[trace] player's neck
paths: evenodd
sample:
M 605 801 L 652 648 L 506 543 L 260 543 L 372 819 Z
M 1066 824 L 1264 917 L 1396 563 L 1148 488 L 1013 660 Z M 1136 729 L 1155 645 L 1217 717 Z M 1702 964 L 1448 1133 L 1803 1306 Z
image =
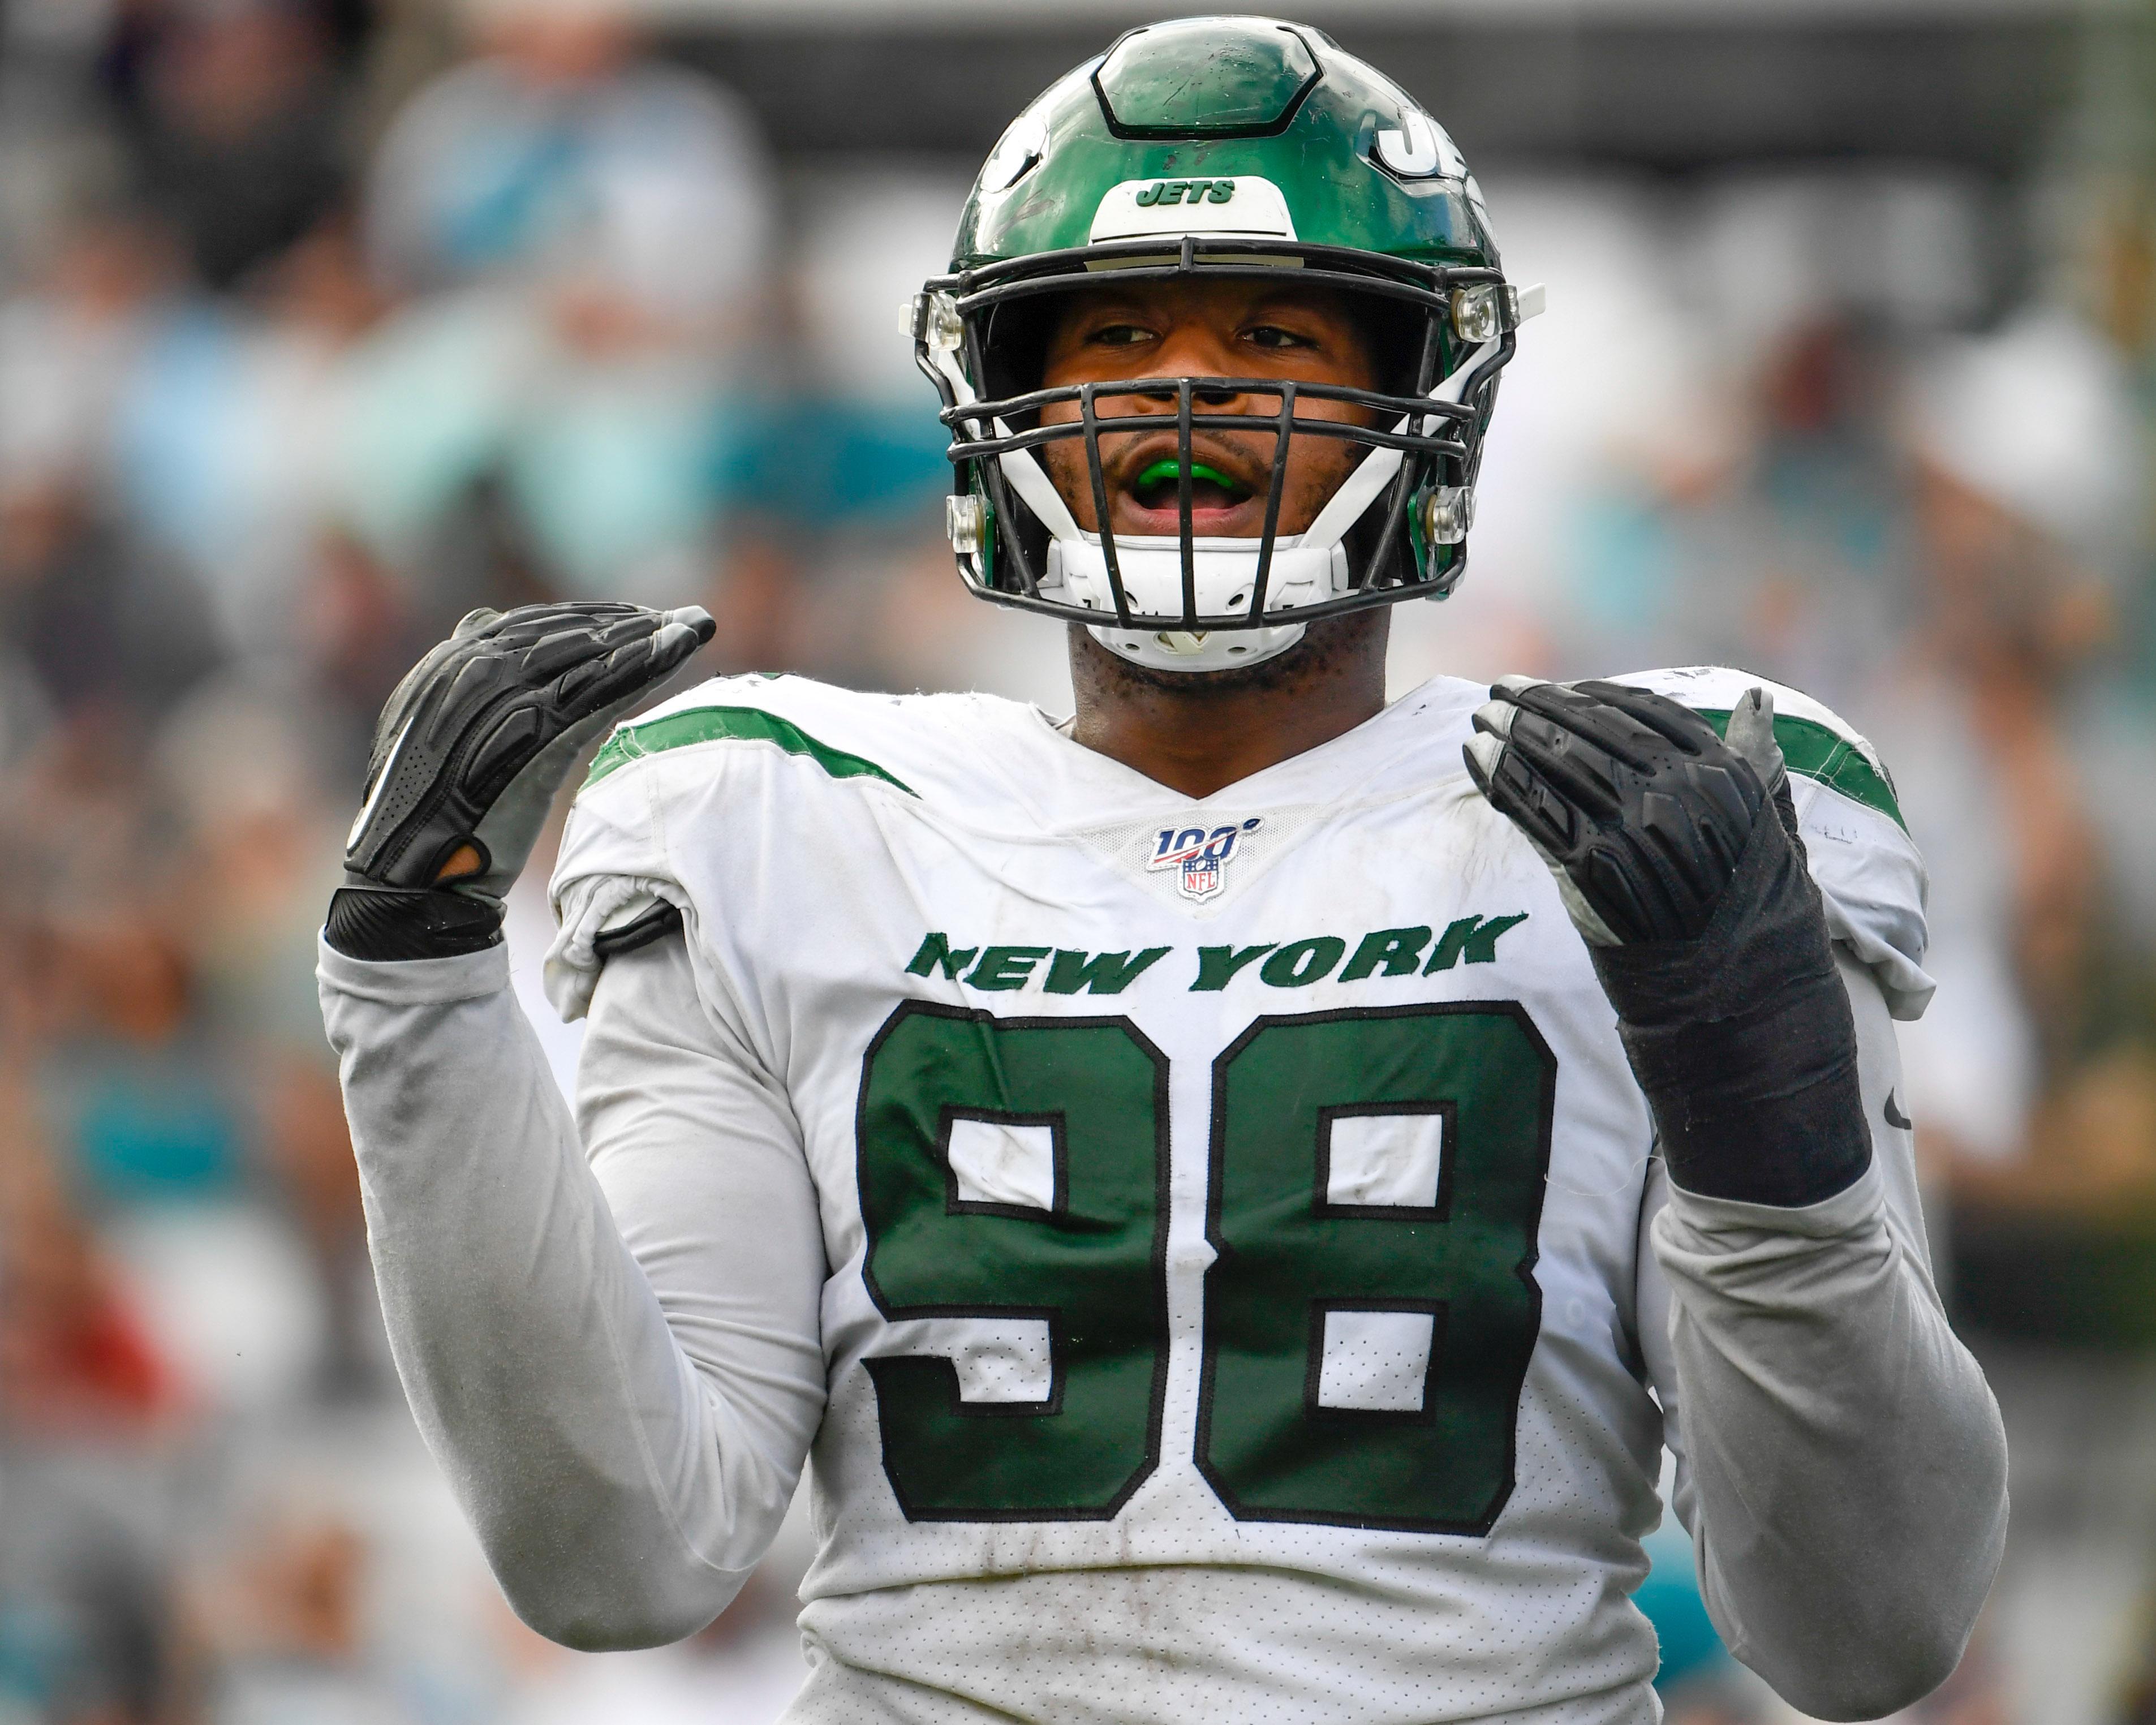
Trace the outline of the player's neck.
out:
M 1115 659 L 1076 625 L 1070 630 L 1070 660 L 1075 706 L 1073 740 L 1192 798 L 1199 798 L 1341 736 L 1383 709 L 1389 610 L 1382 608 L 1312 624 L 1303 642 L 1278 659 L 1245 672 L 1181 676 L 1147 671 Z

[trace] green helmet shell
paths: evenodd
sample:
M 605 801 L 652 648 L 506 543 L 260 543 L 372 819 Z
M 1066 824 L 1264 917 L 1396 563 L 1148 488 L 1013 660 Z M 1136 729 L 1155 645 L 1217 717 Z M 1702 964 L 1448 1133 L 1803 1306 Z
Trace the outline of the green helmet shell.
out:
M 1504 277 L 1479 190 L 1457 148 L 1433 116 L 1394 82 L 1308 27 L 1261 18 L 1207 16 L 1137 28 L 1052 85 L 1011 124 L 982 170 L 963 208 L 948 275 L 932 280 L 913 308 L 916 359 L 942 395 L 956 479 L 948 526 L 962 576 L 982 598 L 1086 622 L 1111 650 L 1168 669 L 1211 670 L 1255 663 L 1293 644 L 1311 618 L 1450 592 L 1462 573 L 1483 434 L 1524 307 Z M 1082 438 L 1099 514 L 1106 512 L 1100 432 L 1142 423 L 1110 403 L 1163 392 L 1101 384 L 1040 389 L 1037 309 L 1101 281 L 1106 270 L 1122 284 L 1194 278 L 1274 280 L 1359 295 L 1387 336 L 1388 380 L 1382 389 L 1215 378 L 1201 428 L 1190 379 L 1178 381 L 1175 424 L 1183 452 L 1178 536 L 1084 531 L 1035 458 L 1048 443 Z M 1190 449 L 1194 433 L 1270 432 L 1275 453 L 1270 498 L 1281 493 L 1290 443 L 1318 434 L 1293 406 L 1298 394 L 1351 401 L 1368 410 L 1343 436 L 1368 452 L 1306 529 L 1282 534 L 1271 511 L 1259 537 L 1218 542 L 1194 536 Z M 1221 384 L 1236 385 L 1237 413 L 1218 408 Z
M 1393 81 L 1310 28 L 1253 17 L 1204 17 L 1153 25 L 1127 33 L 1105 55 L 1058 80 L 1009 127 L 974 185 L 958 224 L 952 271 L 1086 246 L 1103 197 L 1122 182 L 1263 177 L 1283 193 L 1297 239 L 1309 243 L 1427 262 L 1500 267 L 1478 189 L 1457 149 L 1433 116 Z

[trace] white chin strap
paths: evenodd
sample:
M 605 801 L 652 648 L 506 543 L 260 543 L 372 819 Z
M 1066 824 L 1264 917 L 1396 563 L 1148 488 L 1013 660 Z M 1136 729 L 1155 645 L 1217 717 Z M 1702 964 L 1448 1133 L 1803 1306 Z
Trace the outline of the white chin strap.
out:
M 1105 614 L 1110 620 L 1088 628 L 1095 640 L 1117 657 L 1157 669 L 1198 674 L 1260 664 L 1296 645 L 1306 630 L 1301 623 L 1195 633 L 1178 627 L 1185 614 L 1183 553 L 1178 536 L 1116 535 L 1114 550 L 1132 625 L 1120 624 L 1101 534 L 1084 531 L 1030 450 L 998 457 L 1009 486 L 1048 529 L 1051 539 L 1041 594 Z M 1376 449 L 1367 454 L 1305 531 L 1276 536 L 1266 582 L 1265 611 L 1307 607 L 1350 592 L 1353 582 L 1343 545 L 1345 536 L 1397 475 L 1404 455 L 1399 449 Z M 1225 615 L 1247 608 L 1260 559 L 1256 539 L 1199 536 L 1193 541 L 1194 608 L 1198 615 Z M 1482 344 L 1430 393 L 1431 400 L 1457 404 L 1468 380 L 1502 344 L 1495 338 Z M 938 363 L 963 404 L 978 399 L 951 354 Z M 1424 434 L 1435 434 L 1439 422 L 1435 415 L 1424 419 Z M 1412 416 L 1404 416 L 1391 429 L 1401 433 Z M 995 435 L 1013 434 L 998 418 Z

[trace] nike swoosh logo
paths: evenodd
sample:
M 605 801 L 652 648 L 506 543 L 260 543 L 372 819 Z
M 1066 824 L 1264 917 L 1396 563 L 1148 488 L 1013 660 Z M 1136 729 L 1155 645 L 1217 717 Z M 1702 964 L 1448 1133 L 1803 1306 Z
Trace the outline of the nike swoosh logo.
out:
M 1897 1106 L 1894 1092 L 1891 1089 L 1884 1106 L 1884 1118 L 1890 1127 L 1904 1130 L 1912 1129 L 1913 1122 Z
M 398 758 L 418 716 L 415 712 L 408 717 L 384 759 L 382 768 L 348 832 L 346 849 L 347 855 L 357 843 L 362 834 L 388 787 L 398 763 Z

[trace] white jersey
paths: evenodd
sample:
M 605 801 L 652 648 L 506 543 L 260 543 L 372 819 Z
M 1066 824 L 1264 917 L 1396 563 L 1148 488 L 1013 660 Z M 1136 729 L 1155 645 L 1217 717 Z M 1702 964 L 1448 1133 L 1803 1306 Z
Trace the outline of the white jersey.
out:
M 590 998 L 596 936 L 664 899 L 681 909 L 696 991 L 752 1079 L 767 1134 L 805 1163 L 821 1235 L 820 1346 L 827 1405 L 813 1447 L 816 1558 L 802 1619 L 818 1673 L 795 1717 L 875 1718 L 850 1674 L 875 1673 L 890 1718 L 1650 1719 L 1656 1638 L 1628 1597 L 1643 1576 L 1671 1382 L 1667 1291 L 1643 1233 L 1667 1194 L 1614 1018 L 1543 862 L 1471 787 L 1460 753 L 1481 687 L 1440 678 L 1332 742 L 1194 801 L 1075 743 L 1035 709 L 980 696 L 880 697 L 787 678 L 712 680 L 617 732 L 575 804 L 553 889 L 562 922 L 549 984 L 571 1014 Z M 1860 737 L 1804 697 L 1777 689 L 1778 728 L 1832 928 L 1902 1017 L 1922 1009 L 1923 876 L 1881 766 Z M 1627 678 L 1721 716 L 1757 678 L 1698 669 Z M 1921 1266 L 1903 1138 L 1888 1181 L 1903 1245 Z

